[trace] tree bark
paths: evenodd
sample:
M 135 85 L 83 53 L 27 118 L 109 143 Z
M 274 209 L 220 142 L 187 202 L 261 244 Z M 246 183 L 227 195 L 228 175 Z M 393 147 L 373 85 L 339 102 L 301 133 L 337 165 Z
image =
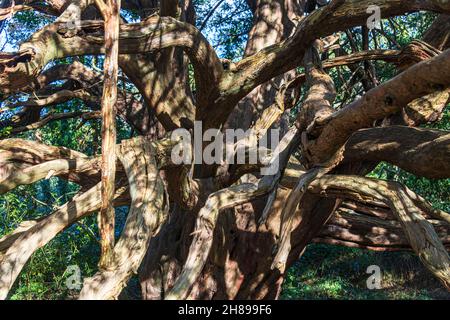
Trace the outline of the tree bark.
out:
M 97 0 L 97 4 L 103 15 L 105 23 L 105 44 L 104 83 L 101 107 L 102 113 L 102 189 L 102 203 L 99 215 L 99 227 L 101 242 L 101 256 L 99 264 L 101 268 L 106 269 L 113 263 L 113 251 L 115 243 L 115 212 L 113 204 L 116 170 L 116 153 L 115 149 L 117 136 L 116 127 L 116 111 L 117 93 L 119 40 L 120 4 L 120 0 L 109 0 L 105 2 L 102 0 Z
M 450 51 L 444 51 L 448 45 L 447 15 L 441 14 L 423 40 L 414 41 L 402 50 L 369 50 L 369 31 L 363 27 L 363 51 L 322 61 L 323 55 L 339 37 L 334 32 L 365 24 L 368 4 L 379 5 L 385 18 L 421 9 L 449 14 L 449 2 L 434 0 L 395 1 L 375 0 L 334 0 L 318 9 L 316 1 L 280 0 L 246 0 L 254 18 L 243 60 L 236 63 L 222 61 L 203 35 L 195 26 L 192 1 L 160 0 L 142 1 L 140 8 L 132 1 L 124 1 L 124 7 L 138 9 L 142 22 L 119 24 L 117 5 L 114 15 L 102 0 L 95 0 L 101 12 L 106 13 L 104 23 L 93 13 L 76 28 L 67 28 L 67 22 L 86 14 L 92 0 L 56 1 L 52 9 L 58 19 L 37 32 L 14 53 L 0 53 L 0 88 L 5 95 L 22 91 L 37 92 L 37 97 L 7 105 L 12 109 L 24 107 L 24 111 L 8 120 L 16 133 L 42 126 L 51 121 L 73 117 L 98 117 L 98 114 L 70 113 L 39 118 L 41 110 L 77 97 L 92 105 L 102 103 L 101 116 L 103 120 L 102 156 L 89 157 L 74 151 L 19 139 L 0 140 L 0 194 L 54 175 L 81 185 L 80 195 L 47 217 L 24 224 L 0 241 L 0 298 L 4 298 L 30 255 L 79 218 L 101 209 L 102 260 L 99 272 L 85 282 L 81 299 L 115 299 L 132 274 L 139 271 L 143 299 L 273 299 L 278 297 L 286 271 L 302 254 L 309 243 L 320 242 L 379 250 L 413 249 L 432 273 L 449 289 L 450 283 L 448 248 L 449 214 L 433 208 L 419 196 L 398 184 L 363 177 L 380 161 L 387 161 L 415 174 L 430 178 L 449 178 L 450 172 L 448 162 L 450 141 L 448 132 L 412 127 L 438 120 L 449 100 Z M 280 127 L 283 138 L 279 146 L 257 165 L 244 166 L 229 164 L 186 166 L 172 164 L 170 156 L 176 142 L 160 133 L 180 128 L 192 129 L 194 120 L 203 121 L 204 128 L 256 129 L 254 135 L 235 145 L 236 149 L 256 148 L 255 142 L 271 128 Z M 365 95 L 338 111 L 332 107 L 336 95 L 333 80 L 326 72 L 329 68 L 364 62 L 364 72 L 371 77 L 363 81 Z M 44 69 L 52 60 L 78 55 L 102 54 L 106 54 L 104 76 L 77 62 Z M 115 145 L 115 108 L 142 136 Z M 382 60 L 396 65 L 401 73 L 379 86 L 369 60 Z M 114 243 L 114 204 L 130 204 L 127 223 L 119 241 Z M 131 92 L 117 92 L 117 72 L 118 64 L 143 97 L 139 102 Z M 274 161 L 281 162 L 281 170 L 273 175 L 260 177 L 256 169 Z M 294 127 L 289 127 L 288 115 L 298 103 L 303 86 L 306 90 Z M 193 70 L 196 92 L 191 92 L 189 62 Z M 58 92 L 51 83 L 67 79 Z M 190 145 L 182 151 L 193 153 Z

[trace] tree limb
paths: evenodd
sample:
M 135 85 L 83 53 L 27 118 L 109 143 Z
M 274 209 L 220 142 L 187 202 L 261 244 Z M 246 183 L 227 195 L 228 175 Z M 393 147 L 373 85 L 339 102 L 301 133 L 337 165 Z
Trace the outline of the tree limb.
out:
M 99 264 L 100 268 L 105 269 L 109 268 L 112 261 L 113 250 L 115 242 L 115 211 L 113 206 L 116 172 L 116 141 L 117 137 L 116 126 L 116 110 L 117 96 L 118 66 L 119 44 L 120 0 L 97 0 L 96 2 L 104 18 L 105 42 L 105 54 L 104 67 L 103 92 L 101 102 L 102 126 L 101 132 L 102 140 L 101 190 L 102 196 L 102 202 L 98 218 L 98 223 L 100 236 L 101 256 Z
M 132 202 L 125 226 L 121 236 L 113 250 L 113 255 L 107 270 L 101 270 L 91 278 L 86 279 L 79 299 L 116 299 L 132 274 L 136 273 L 147 250 L 150 239 L 159 229 L 166 219 L 168 214 L 167 201 L 162 180 L 159 174 L 154 150 L 150 143 L 143 142 L 140 138 L 123 142 L 118 155 L 125 168 L 129 181 Z

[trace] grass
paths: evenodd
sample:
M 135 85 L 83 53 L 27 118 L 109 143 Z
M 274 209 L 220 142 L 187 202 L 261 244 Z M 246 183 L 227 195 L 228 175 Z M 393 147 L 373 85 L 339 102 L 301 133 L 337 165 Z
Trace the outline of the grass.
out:
M 416 255 L 409 252 L 371 252 L 363 250 L 317 244 L 309 245 L 302 258 L 291 267 L 286 278 L 280 299 L 292 300 L 303 299 L 307 300 L 326 299 L 353 300 L 365 299 L 376 300 L 380 299 L 387 300 L 403 300 L 407 299 L 422 300 L 441 299 L 450 300 L 450 294 L 445 289 L 424 267 Z M 376 265 L 380 267 L 382 276 L 381 289 L 368 290 L 366 282 L 370 275 L 366 273 L 367 267 L 371 265 Z

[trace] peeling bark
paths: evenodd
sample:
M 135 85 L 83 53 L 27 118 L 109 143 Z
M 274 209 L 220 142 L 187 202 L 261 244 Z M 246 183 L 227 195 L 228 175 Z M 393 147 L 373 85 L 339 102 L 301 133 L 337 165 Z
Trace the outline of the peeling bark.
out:
M 105 34 L 105 54 L 104 69 L 103 90 L 101 107 L 102 121 L 102 149 L 101 184 L 102 202 L 98 219 L 101 249 L 101 256 L 99 264 L 100 268 L 108 269 L 112 261 L 112 253 L 115 242 L 115 212 L 113 204 L 116 170 L 116 151 L 115 151 L 117 135 L 116 130 L 116 113 L 118 70 L 119 35 L 120 7 L 120 0 L 97 0 L 96 3 L 100 10 L 105 20 L 104 26 Z

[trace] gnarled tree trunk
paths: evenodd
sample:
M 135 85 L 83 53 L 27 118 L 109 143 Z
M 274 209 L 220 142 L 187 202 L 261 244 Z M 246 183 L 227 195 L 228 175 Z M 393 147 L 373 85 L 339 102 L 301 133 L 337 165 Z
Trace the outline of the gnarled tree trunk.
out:
M 422 198 L 400 184 L 364 177 L 382 160 L 415 174 L 433 179 L 450 178 L 450 139 L 449 132 L 417 127 L 422 124 L 438 121 L 449 100 L 450 59 L 448 26 L 450 3 L 441 1 L 335 0 L 316 8 L 316 1 L 280 0 L 247 0 L 249 10 L 254 14 L 243 59 L 237 62 L 223 61 L 195 25 L 194 5 L 190 0 L 132 1 L 122 1 L 122 8 L 138 10 L 142 21 L 132 24 L 121 21 L 117 42 L 105 44 L 104 24 L 97 13 L 105 10 L 102 0 L 58 1 L 46 8 L 20 1 L 38 11 L 50 10 L 58 19 L 35 33 L 16 53 L 0 53 L 0 91 L 6 96 L 22 92 L 37 92 L 38 97 L 8 105 L 11 109 L 25 107 L 3 124 L 12 128 L 6 139 L 0 140 L 0 194 L 54 175 L 82 185 L 81 194 L 43 220 L 26 222 L 12 233 L 0 239 L 0 298 L 5 298 L 30 255 L 77 220 L 102 208 L 100 180 L 106 174 L 101 170 L 116 166 L 107 182 L 115 181 L 115 194 L 111 185 L 104 199 L 115 206 L 127 204 L 130 210 L 124 231 L 116 243 L 106 241 L 109 258 L 96 275 L 86 281 L 80 297 L 86 299 L 115 299 L 133 273 L 138 273 L 144 299 L 278 299 L 286 271 L 302 254 L 308 244 L 318 242 L 376 250 L 414 250 L 429 270 L 450 291 L 449 214 L 433 208 Z M 280 128 L 282 140 L 270 156 L 254 166 L 224 163 L 187 165 L 176 163 L 171 156 L 179 141 L 169 134 L 180 127 L 192 131 L 195 121 L 202 121 L 204 130 L 212 128 L 254 130 L 252 134 L 235 145 L 252 150 L 269 129 Z M 74 150 L 8 137 L 15 134 L 44 126 L 49 122 L 74 117 L 86 119 L 102 118 L 107 127 L 114 109 L 140 136 L 111 147 L 111 135 L 104 135 L 105 147 L 102 156 L 89 157 Z M 363 28 L 363 51 L 346 54 L 337 48 L 341 31 L 366 24 L 368 5 L 377 5 L 386 18 L 421 9 L 441 13 L 422 41 L 415 41 L 401 50 L 368 50 L 368 28 Z M 340 109 L 335 109 L 336 88 L 328 69 L 346 65 L 357 75 L 359 62 L 363 62 L 363 95 Z M 45 68 L 53 60 L 71 56 L 108 54 L 110 48 L 118 48 L 118 61 L 106 59 L 111 65 L 104 76 L 79 62 Z M 39 117 L 40 110 L 75 98 L 83 99 L 93 111 Z M 380 60 L 397 65 L 398 75 L 379 85 L 371 60 Z M 113 72 L 118 65 L 142 97 L 139 101 L 133 92 L 117 90 Z M 275 163 L 281 164 L 278 172 L 261 176 L 259 167 Z M 110 89 L 118 99 L 99 100 Z M 59 80 L 69 80 L 57 90 L 50 84 Z M 288 117 L 295 106 L 299 110 L 293 122 Z M 8 8 L 0 9 L 0 18 L 15 10 Z M 195 154 L 196 150 L 183 145 L 185 154 Z M 113 217 L 104 214 L 105 222 L 112 225 Z M 113 230 L 103 229 L 106 240 Z M 98 113 L 99 102 L 108 108 Z M 70 21 L 82 18 L 72 29 Z M 191 80 L 195 80 L 195 93 L 190 88 Z M 335 58 L 328 58 L 330 50 L 335 50 Z

